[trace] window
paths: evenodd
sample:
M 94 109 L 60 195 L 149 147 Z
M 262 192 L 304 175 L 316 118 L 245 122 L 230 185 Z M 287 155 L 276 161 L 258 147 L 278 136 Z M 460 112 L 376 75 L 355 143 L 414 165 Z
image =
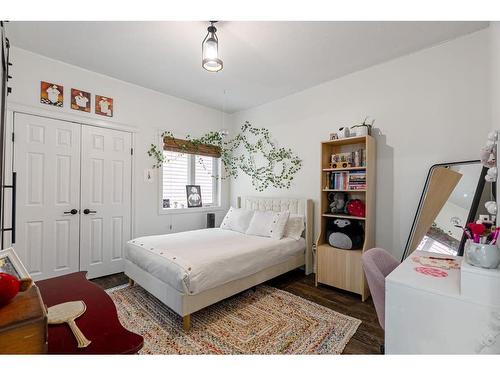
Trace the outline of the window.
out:
M 217 206 L 219 202 L 218 195 L 218 188 L 219 184 L 217 178 L 220 166 L 220 159 L 215 157 L 181 153 L 173 151 L 164 151 L 166 161 L 163 165 L 162 194 L 162 206 L 164 209 L 175 208 L 187 208 L 186 189 L 186 185 L 200 185 L 203 206 Z

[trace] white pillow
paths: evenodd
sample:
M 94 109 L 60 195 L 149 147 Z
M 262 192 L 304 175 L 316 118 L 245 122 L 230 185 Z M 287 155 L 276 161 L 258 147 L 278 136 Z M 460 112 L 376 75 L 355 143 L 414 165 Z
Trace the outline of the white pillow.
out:
M 266 237 L 270 237 L 274 239 L 280 239 L 283 237 L 284 231 L 289 215 L 288 211 L 279 212 L 267 211 L 255 211 L 246 233 L 246 234 Z
M 304 220 L 305 220 L 304 216 L 295 214 L 291 214 L 288 219 L 285 228 L 284 233 L 284 237 L 292 238 L 296 240 L 300 239 L 305 228 Z
M 247 231 L 249 224 L 255 212 L 251 210 L 240 209 L 231 207 L 225 216 L 221 224 L 220 228 L 234 231 L 244 233 Z

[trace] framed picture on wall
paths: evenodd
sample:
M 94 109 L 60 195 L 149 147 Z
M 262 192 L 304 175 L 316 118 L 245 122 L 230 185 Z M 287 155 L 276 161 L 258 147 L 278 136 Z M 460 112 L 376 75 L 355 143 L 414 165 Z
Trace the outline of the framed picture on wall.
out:
M 113 99 L 108 97 L 105 97 L 100 95 L 96 95 L 95 104 L 95 113 L 101 115 L 111 117 L 113 116 Z
M 90 104 L 91 98 L 90 93 L 80 90 L 72 88 L 71 91 L 71 107 L 72 109 L 86 112 L 90 113 Z
M 41 81 L 40 94 L 40 102 L 43 104 L 51 105 L 59 107 L 63 107 L 64 96 L 63 93 L 63 86 L 57 84 Z
M 188 208 L 197 207 L 202 207 L 201 189 L 200 185 L 186 185 L 186 190 L 187 202 Z

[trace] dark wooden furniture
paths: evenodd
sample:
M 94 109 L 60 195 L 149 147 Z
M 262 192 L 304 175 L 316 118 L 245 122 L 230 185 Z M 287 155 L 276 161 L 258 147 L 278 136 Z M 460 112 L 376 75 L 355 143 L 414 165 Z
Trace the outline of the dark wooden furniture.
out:
M 37 282 L 44 302 L 48 307 L 61 303 L 70 301 L 81 300 L 85 302 L 87 309 L 83 315 L 75 320 L 80 329 L 92 343 L 86 348 L 77 348 L 76 340 L 67 324 L 55 325 L 49 325 L 48 332 L 48 354 L 132 354 L 138 352 L 143 347 L 143 337 L 125 329 L 118 320 L 116 308 L 112 300 L 102 288 L 86 279 L 86 272 L 75 273 Z
M 39 290 L 35 285 L 25 292 L 21 292 L 8 304 L 0 308 L 0 354 L 42 354 L 47 352 L 47 314 L 40 295 Z

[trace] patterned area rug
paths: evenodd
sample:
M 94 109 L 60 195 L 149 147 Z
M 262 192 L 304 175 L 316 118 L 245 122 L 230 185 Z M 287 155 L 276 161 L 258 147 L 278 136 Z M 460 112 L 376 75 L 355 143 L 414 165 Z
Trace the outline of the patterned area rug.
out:
M 192 314 L 192 329 L 186 333 L 182 328 L 182 319 L 160 301 L 137 285 L 132 287 L 117 288 L 107 291 L 117 306 L 119 319 L 127 329 L 140 334 L 144 337 L 144 347 L 139 354 L 340 354 L 359 326 L 360 320 L 341 314 L 292 294 L 272 287 L 262 285 L 257 287 L 256 291 L 249 290 Z

